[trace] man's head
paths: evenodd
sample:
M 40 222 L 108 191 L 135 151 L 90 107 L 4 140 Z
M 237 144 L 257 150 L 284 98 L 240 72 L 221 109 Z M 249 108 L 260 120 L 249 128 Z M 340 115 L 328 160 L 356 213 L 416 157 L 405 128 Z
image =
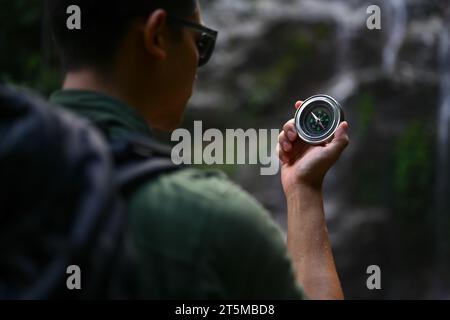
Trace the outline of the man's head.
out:
M 88 75 L 90 80 L 78 85 L 85 89 L 99 89 L 98 86 L 104 86 L 106 91 L 127 101 L 143 115 L 152 127 L 165 130 L 175 129 L 180 123 L 186 104 L 191 95 L 199 60 L 198 42 L 203 34 L 196 29 L 183 26 L 179 19 L 198 24 L 202 23 L 197 0 L 134 0 L 130 1 L 120 0 L 101 1 L 83 0 L 47 0 L 46 12 L 55 42 L 67 75 Z M 72 5 L 78 5 L 81 11 L 81 30 L 68 30 L 67 21 L 71 15 L 66 10 Z M 92 79 L 92 75 L 96 75 L 98 81 L 94 84 L 88 84 Z

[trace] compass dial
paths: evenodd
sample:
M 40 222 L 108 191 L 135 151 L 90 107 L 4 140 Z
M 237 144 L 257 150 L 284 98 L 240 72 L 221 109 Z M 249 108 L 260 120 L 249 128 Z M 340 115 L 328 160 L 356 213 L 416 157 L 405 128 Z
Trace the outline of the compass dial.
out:
M 343 111 L 339 103 L 331 97 L 324 95 L 317 96 L 314 96 L 308 99 L 303 103 L 301 108 L 297 112 L 295 118 L 295 122 L 298 134 L 305 141 L 311 144 L 321 144 L 331 139 L 340 122 L 344 121 L 344 116 Z
M 318 107 L 311 110 L 305 114 L 304 122 L 305 120 L 304 126 L 308 134 L 312 136 L 319 136 L 323 134 L 328 131 L 332 123 L 332 116 L 329 111 L 329 110 L 323 107 Z

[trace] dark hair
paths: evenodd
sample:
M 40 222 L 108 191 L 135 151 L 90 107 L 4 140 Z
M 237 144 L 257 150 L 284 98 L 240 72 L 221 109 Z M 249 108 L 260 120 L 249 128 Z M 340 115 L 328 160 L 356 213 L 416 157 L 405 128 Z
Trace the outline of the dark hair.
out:
M 102 70 L 107 69 L 112 63 L 123 37 L 133 21 L 139 17 L 144 17 L 159 8 L 166 10 L 170 14 L 186 18 L 194 13 L 198 5 L 196 0 L 111 0 L 107 1 L 97 0 L 46 0 L 45 9 L 45 20 L 50 29 L 51 35 L 62 62 L 65 71 L 74 71 L 86 67 Z M 81 30 L 68 30 L 67 25 L 67 20 L 70 16 L 67 12 L 67 8 L 72 5 L 77 5 L 81 10 Z

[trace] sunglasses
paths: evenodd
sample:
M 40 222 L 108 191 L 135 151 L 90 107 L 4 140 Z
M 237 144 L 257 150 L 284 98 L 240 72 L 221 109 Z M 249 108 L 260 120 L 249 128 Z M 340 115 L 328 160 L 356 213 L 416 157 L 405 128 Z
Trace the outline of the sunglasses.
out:
M 214 30 L 193 22 L 177 17 L 168 15 L 168 20 L 181 25 L 195 30 L 201 33 L 200 38 L 196 41 L 197 49 L 199 53 L 199 67 L 206 65 L 209 61 L 214 51 L 216 42 L 218 36 L 218 32 Z

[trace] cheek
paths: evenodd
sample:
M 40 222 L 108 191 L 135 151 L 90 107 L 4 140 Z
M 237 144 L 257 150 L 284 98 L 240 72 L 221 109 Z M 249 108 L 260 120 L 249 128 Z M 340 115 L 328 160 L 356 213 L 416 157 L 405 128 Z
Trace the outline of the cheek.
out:
M 172 81 L 171 86 L 174 91 L 178 92 L 177 96 L 178 104 L 186 103 L 192 93 L 194 83 L 196 78 L 198 63 L 198 53 L 195 42 L 193 40 L 187 33 L 184 39 L 179 42 L 179 47 L 177 47 L 176 52 L 172 60 L 173 66 L 171 74 Z
M 186 54 L 186 58 L 184 62 L 184 68 L 186 71 L 185 77 L 187 78 L 186 80 L 189 84 L 190 88 L 188 89 L 192 90 L 192 86 L 195 81 L 197 73 L 198 63 L 198 54 L 197 49 L 194 44 L 190 49 L 188 54 Z
M 190 60 L 186 63 L 188 63 L 191 70 L 194 70 L 194 74 L 196 72 L 198 64 L 199 58 L 199 54 L 196 43 L 195 39 L 192 37 L 191 36 L 188 40 L 188 41 L 187 45 L 189 49 L 186 56 Z
M 194 45 L 191 51 L 190 61 L 189 66 L 190 64 L 190 69 L 193 70 L 194 78 L 197 72 L 199 57 L 198 51 L 196 46 Z

